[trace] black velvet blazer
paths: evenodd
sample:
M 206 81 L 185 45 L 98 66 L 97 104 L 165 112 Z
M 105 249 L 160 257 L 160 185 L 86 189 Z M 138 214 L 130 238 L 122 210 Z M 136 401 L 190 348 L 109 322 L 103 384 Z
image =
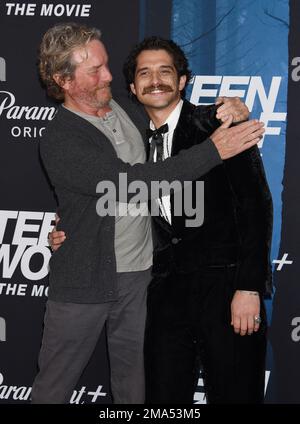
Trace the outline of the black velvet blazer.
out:
M 153 269 L 154 275 L 165 275 L 173 271 L 181 273 L 188 273 L 204 266 L 219 266 L 237 264 L 236 289 L 256 290 L 263 294 L 271 291 L 271 281 L 270 250 L 272 230 L 272 220 L 273 214 L 271 194 L 267 182 L 259 150 L 256 146 L 224 162 L 210 171 L 199 180 L 204 181 L 204 223 L 199 227 L 186 227 L 185 222 L 188 217 L 184 215 L 180 217 L 175 216 L 173 211 L 174 197 L 171 195 L 172 225 L 160 217 L 153 217 L 154 253 L 154 264 Z M 184 102 L 179 121 L 174 133 L 171 156 L 177 155 L 179 151 L 204 141 L 219 125 L 218 120 L 212 121 L 211 110 L 200 106 L 196 107 L 187 101 Z

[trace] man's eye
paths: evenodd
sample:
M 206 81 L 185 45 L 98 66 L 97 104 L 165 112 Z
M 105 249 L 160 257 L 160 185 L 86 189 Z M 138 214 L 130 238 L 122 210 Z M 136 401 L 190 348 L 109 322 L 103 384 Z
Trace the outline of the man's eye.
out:
M 163 75 L 167 75 L 171 73 L 171 71 L 169 70 L 162 70 L 161 73 Z

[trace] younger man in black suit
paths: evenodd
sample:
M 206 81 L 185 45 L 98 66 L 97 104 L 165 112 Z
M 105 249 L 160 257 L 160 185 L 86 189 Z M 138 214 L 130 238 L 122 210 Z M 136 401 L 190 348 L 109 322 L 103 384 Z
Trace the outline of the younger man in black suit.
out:
M 266 320 L 263 299 L 264 294 L 270 290 L 271 272 L 269 257 L 272 228 L 272 201 L 258 148 L 255 146 L 214 168 L 201 178 L 204 182 L 204 224 L 196 228 L 186 226 L 187 216 L 177 216 L 174 212 L 174 194 L 159 200 L 161 215 L 153 218 L 154 239 L 153 278 L 148 290 L 148 303 L 145 341 L 146 403 L 192 403 L 199 372 L 200 360 L 203 365 L 206 395 L 209 403 L 262 403 L 264 396 L 265 355 L 266 347 Z M 211 130 L 211 123 L 203 118 L 203 107 L 196 107 L 184 99 L 184 90 L 190 78 L 187 59 L 181 49 L 172 41 L 151 37 L 136 46 L 130 54 L 124 67 L 128 88 L 144 106 L 151 120 L 149 127 L 153 130 L 167 124 L 163 137 L 163 155 L 162 160 L 206 139 Z M 151 148 L 154 161 L 159 159 L 159 147 L 155 146 L 155 137 L 151 137 Z M 245 124 L 240 124 L 241 133 Z M 194 181 L 194 196 L 197 189 Z

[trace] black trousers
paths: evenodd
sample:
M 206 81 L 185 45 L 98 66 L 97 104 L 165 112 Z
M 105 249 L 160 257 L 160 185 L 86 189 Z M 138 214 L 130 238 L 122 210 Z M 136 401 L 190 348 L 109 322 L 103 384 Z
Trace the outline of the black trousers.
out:
M 205 267 L 199 271 L 189 274 L 172 274 L 164 278 L 154 278 L 148 289 L 148 304 L 145 341 L 146 403 L 181 403 L 192 404 L 201 365 L 204 372 L 204 384 L 207 402 L 212 404 L 223 403 L 233 404 L 244 403 L 263 403 L 264 394 L 266 339 L 266 318 L 263 301 L 261 301 L 261 313 L 262 321 L 259 332 L 244 336 L 236 335 L 231 324 L 231 302 L 235 289 L 235 280 L 237 268 L 234 264 L 222 267 Z

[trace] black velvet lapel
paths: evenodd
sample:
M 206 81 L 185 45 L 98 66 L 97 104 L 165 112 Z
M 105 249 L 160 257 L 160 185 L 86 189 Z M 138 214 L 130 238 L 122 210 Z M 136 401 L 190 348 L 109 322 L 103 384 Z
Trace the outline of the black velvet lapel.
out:
M 191 129 L 191 123 L 195 106 L 187 101 L 184 101 L 178 123 L 175 129 L 172 143 L 171 156 L 177 155 L 180 151 L 180 150 L 189 148 L 193 143 L 193 139 Z

